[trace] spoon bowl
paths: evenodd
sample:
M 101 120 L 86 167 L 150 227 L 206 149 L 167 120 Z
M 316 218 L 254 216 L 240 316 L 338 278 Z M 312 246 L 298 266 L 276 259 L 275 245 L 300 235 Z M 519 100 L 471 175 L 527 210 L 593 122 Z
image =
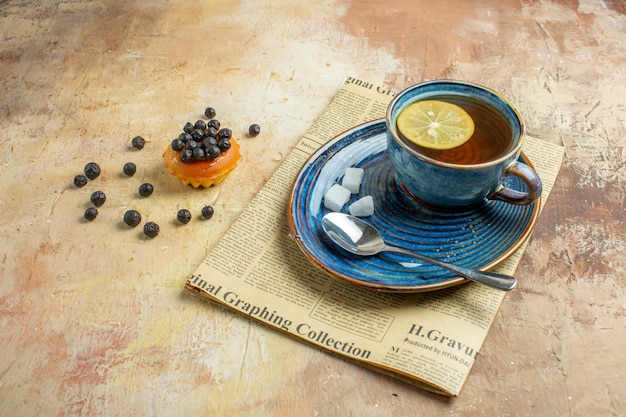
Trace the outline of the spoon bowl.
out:
M 359 218 L 340 212 L 332 212 L 325 215 L 322 219 L 322 228 L 330 239 L 343 249 L 356 255 L 365 256 L 372 256 L 384 252 L 393 252 L 400 253 L 414 257 L 420 260 L 455 273 L 462 277 L 500 290 L 509 291 L 516 287 L 517 281 L 515 277 L 507 275 L 477 270 L 441 261 L 424 255 L 386 244 L 381 234 L 367 222 Z

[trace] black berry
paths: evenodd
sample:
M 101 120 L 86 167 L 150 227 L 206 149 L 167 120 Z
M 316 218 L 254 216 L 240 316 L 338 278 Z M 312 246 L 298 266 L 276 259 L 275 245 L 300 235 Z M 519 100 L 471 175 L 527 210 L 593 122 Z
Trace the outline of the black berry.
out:
M 194 140 L 187 142 L 185 145 L 185 149 L 193 151 L 195 148 L 199 146 L 197 141 L 195 140 Z
M 96 191 L 91 194 L 90 200 L 93 205 L 97 207 L 98 207 L 102 206 L 105 202 L 106 200 L 106 196 L 104 192 L 100 191 Z
M 179 157 L 181 162 L 185 163 L 191 161 L 193 158 L 193 151 L 187 149 L 183 149 L 180 153 L 180 155 Z
M 218 145 L 218 141 L 213 137 L 208 137 L 204 139 L 201 144 L 204 150 L 205 148 L 205 151 L 207 147 L 211 145 L 215 145 L 216 146 Z
M 129 210 L 125 212 L 123 220 L 128 226 L 135 227 L 141 223 L 141 215 L 138 211 L 134 210 Z
M 199 161 L 204 160 L 205 158 L 205 152 L 202 148 L 198 147 L 192 151 L 193 153 L 193 159 Z
M 153 222 L 149 222 L 144 225 L 144 226 L 143 230 L 145 235 L 151 238 L 155 237 L 159 234 L 160 230 L 159 225 Z
M 231 130 L 227 128 L 222 128 L 224 129 L 219 130 L 218 134 L 218 138 L 221 139 L 230 139 L 232 135 L 232 131 Z
M 194 128 L 198 130 L 204 131 L 205 130 L 207 126 L 206 127 L 206 122 L 202 120 L 197 120 L 194 125 Z
M 145 145 L 145 140 L 144 138 L 140 136 L 137 136 L 132 139 L 131 143 L 133 147 L 139 150 L 143 149 Z
M 136 173 L 136 166 L 134 163 L 130 162 L 127 163 L 123 165 L 123 173 L 128 176 L 131 177 Z
M 209 219 L 213 216 L 214 212 L 214 210 L 212 206 L 208 205 L 203 207 L 201 212 L 203 217 L 207 219 Z
M 254 137 L 260 134 L 260 126 L 257 124 L 253 124 L 249 126 L 249 135 L 253 137 Z
M 218 146 L 221 151 L 224 152 L 230 149 L 231 145 L 230 141 L 227 139 L 222 139 L 218 142 Z
M 85 175 L 79 174 L 81 175 L 76 175 L 74 178 L 74 185 L 79 188 L 80 188 L 86 185 L 88 181 L 88 179 Z
M 192 123 L 188 122 L 184 125 L 183 130 L 184 132 L 190 134 L 194 129 L 194 125 Z
M 205 131 L 204 133 L 204 137 L 211 137 L 216 138 L 218 133 L 216 129 L 212 127 L 208 127 Z
M 191 133 L 191 137 L 192 137 L 194 141 L 200 141 L 203 139 L 204 135 L 204 131 L 199 129 L 194 129 Z
M 88 208 L 87 208 L 84 213 L 84 218 L 90 221 L 94 220 L 96 218 L 98 214 L 98 210 L 96 208 L 92 207 Z
M 231 146 L 230 139 L 232 136 L 232 130 L 228 128 L 219 129 L 221 124 L 219 120 L 215 119 L 215 110 L 212 108 L 205 108 L 205 116 L 211 119 L 206 122 L 203 120 L 198 120 L 194 123 L 188 122 L 183 126 L 183 133 L 179 134 L 178 138 L 173 139 L 171 143 L 171 147 L 174 152 L 178 152 L 178 159 L 184 163 L 207 160 L 215 160 L 223 152 L 227 151 Z
M 182 209 L 177 212 L 177 219 L 180 223 L 187 224 L 191 220 L 192 216 L 189 210 L 185 209 Z
M 211 127 L 213 128 L 217 131 L 219 131 L 220 127 L 220 123 L 219 120 L 215 119 L 211 119 L 207 124 L 207 127 Z
M 85 176 L 90 179 L 94 179 L 96 178 L 100 175 L 101 171 L 100 167 L 97 163 L 93 162 L 90 162 L 85 165 L 84 170 Z
M 143 197 L 147 197 L 151 195 L 153 193 L 154 189 L 152 184 L 148 183 L 144 183 L 140 185 L 139 190 L 139 194 Z
M 206 159 L 211 160 L 213 160 L 217 158 L 221 152 L 219 147 L 215 145 L 208 145 L 205 150 L 205 155 Z
M 177 152 L 181 151 L 184 147 L 185 146 L 185 142 L 182 141 L 184 140 L 178 139 L 174 139 L 171 143 L 171 149 Z
M 205 110 L 204 114 L 208 119 L 212 119 L 215 118 L 216 114 L 216 113 L 215 109 L 211 107 L 207 107 Z

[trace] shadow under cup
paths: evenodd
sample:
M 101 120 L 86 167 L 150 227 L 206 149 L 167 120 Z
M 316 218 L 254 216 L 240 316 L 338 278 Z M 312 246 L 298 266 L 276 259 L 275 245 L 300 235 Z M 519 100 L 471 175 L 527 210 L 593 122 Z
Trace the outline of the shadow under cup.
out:
M 519 161 L 524 132 L 523 121 L 516 109 L 501 95 L 484 87 L 467 82 L 448 80 L 436 80 L 422 83 L 409 87 L 396 95 L 389 105 L 386 117 L 388 154 L 395 170 L 395 177 L 398 184 L 411 197 L 431 206 L 446 208 L 461 208 L 481 203 L 486 199 L 495 199 L 518 205 L 530 204 L 541 195 L 542 187 L 538 175 L 527 165 Z M 439 151 L 421 147 L 402 137 L 397 128 L 396 120 L 401 111 L 410 104 L 422 100 L 438 100 L 451 102 L 465 109 L 475 122 L 475 133 L 465 144 L 451 150 Z M 526 191 L 513 190 L 502 185 L 505 176 L 516 176 L 526 185 Z

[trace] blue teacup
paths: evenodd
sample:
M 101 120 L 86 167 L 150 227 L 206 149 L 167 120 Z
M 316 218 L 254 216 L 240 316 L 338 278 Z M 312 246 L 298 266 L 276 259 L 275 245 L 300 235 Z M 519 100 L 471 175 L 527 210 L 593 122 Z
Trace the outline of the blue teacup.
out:
M 521 116 L 508 100 L 496 92 L 473 83 L 450 80 L 434 80 L 411 86 L 397 94 L 388 107 L 386 118 L 388 153 L 395 170 L 396 183 L 411 197 L 434 207 L 460 208 L 483 203 L 486 199 L 499 200 L 513 204 L 524 205 L 532 203 L 542 194 L 541 180 L 534 170 L 518 160 L 524 136 L 524 126 Z M 396 120 L 401 111 L 410 104 L 421 100 L 438 100 L 451 102 L 464 108 L 472 117 L 476 126 L 475 133 L 466 144 L 450 151 L 438 151 L 420 147 L 403 137 L 398 131 Z M 525 191 L 514 190 L 503 185 L 503 179 L 508 176 L 516 176 L 527 186 Z

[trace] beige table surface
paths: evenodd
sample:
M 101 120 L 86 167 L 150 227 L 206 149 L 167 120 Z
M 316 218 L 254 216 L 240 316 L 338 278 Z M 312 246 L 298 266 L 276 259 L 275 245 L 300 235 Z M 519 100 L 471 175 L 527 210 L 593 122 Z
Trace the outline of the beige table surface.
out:
M 0 0 L 0 417 L 43 416 L 626 416 L 626 248 L 625 202 L 626 174 L 626 5 L 623 1 L 473 0 L 468 1 L 384 0 L 268 1 Z M 565 163 L 517 273 L 520 286 L 507 296 L 460 397 L 450 399 L 427 393 L 330 355 L 185 294 L 183 283 L 315 120 L 349 75 L 397 90 L 427 78 L 457 78 L 482 83 L 507 95 L 523 113 L 529 134 L 566 147 Z M 218 187 L 197 191 L 173 179 L 163 168 L 160 154 L 186 121 L 196 121 L 208 105 L 217 109 L 219 119 L 240 137 L 243 159 L 234 174 Z M 161 235 L 151 240 L 121 224 L 122 213 L 130 206 L 161 225 Z M 91 159 L 101 164 L 103 175 L 80 190 L 71 185 L 73 179 Z M 92 192 L 101 188 L 109 198 L 92 223 L 81 218 Z M 174 220 L 178 208 L 189 208 L 196 217 L 183 227 Z M 155 194 L 139 199 L 136 189 L 143 180 L 154 183 Z M 206 222 L 197 218 L 203 204 L 213 204 L 216 216 Z M 131 160 L 139 167 L 134 178 L 123 178 L 121 166 Z M 135 134 L 149 141 L 141 152 L 128 147 Z M 257 122 L 263 131 L 256 139 L 244 136 L 249 124 Z

